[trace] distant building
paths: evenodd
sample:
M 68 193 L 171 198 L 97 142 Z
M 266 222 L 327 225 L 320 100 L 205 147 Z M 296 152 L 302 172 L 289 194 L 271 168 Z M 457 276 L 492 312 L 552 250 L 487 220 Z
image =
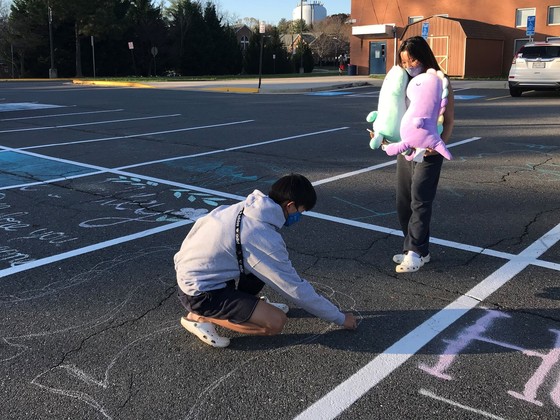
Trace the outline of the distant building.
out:
M 309 3 L 305 1 L 301 1 L 293 11 L 292 16 L 292 20 L 296 21 L 302 19 L 305 21 L 306 25 L 312 25 L 315 23 L 325 19 L 327 16 L 327 11 L 323 4 L 317 1 Z
M 253 33 L 251 29 L 247 26 L 243 24 L 244 25 L 237 25 L 233 27 L 239 44 L 242 51 L 244 54 L 247 49 L 248 48 L 250 39 Z
M 444 72 L 451 76 L 464 77 L 493 77 L 507 74 L 515 51 L 530 40 L 545 41 L 560 39 L 560 6 L 558 0 L 504 0 L 497 2 L 478 0 L 467 2 L 444 0 L 436 2 L 420 2 L 416 0 L 401 0 L 397 2 L 386 0 L 351 0 L 351 13 L 352 33 L 350 45 L 350 62 L 357 66 L 358 74 L 385 74 L 396 62 L 396 52 L 403 39 L 416 35 L 425 37 Z M 527 33 L 527 16 L 536 16 L 536 22 L 533 36 Z

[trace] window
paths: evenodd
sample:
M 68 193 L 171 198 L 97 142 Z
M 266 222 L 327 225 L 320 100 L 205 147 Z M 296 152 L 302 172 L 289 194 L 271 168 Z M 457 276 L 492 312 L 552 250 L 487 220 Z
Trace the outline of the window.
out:
M 249 44 L 249 40 L 247 36 L 243 35 L 245 36 L 242 36 L 240 41 L 241 47 L 242 50 L 245 51 L 247 50 Z
M 517 53 L 521 48 L 522 47 L 529 42 L 530 42 L 528 38 L 524 38 L 520 39 L 516 39 L 514 42 L 514 52 Z
M 523 47 L 520 51 L 520 56 L 525 59 L 531 60 L 540 59 L 547 60 L 560 57 L 560 46 L 550 46 L 541 45 L 537 46 L 527 46 Z
M 559 25 L 560 23 L 560 6 L 550 6 L 548 9 L 548 13 L 547 24 L 550 25 Z
M 521 27 L 525 28 L 527 25 L 527 17 L 530 16 L 535 16 L 536 14 L 536 9 L 534 8 L 523 8 L 519 9 L 516 9 L 516 27 Z
M 419 21 L 423 19 L 423 16 L 411 16 L 409 17 L 408 18 L 408 23 L 409 25 Z

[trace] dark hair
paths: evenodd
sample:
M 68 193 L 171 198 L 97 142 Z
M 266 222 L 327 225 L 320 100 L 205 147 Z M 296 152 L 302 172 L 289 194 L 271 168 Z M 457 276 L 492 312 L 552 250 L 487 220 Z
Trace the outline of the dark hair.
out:
M 272 185 L 270 190 L 268 196 L 278 204 L 282 205 L 285 201 L 293 201 L 297 207 L 303 206 L 307 212 L 315 206 L 317 198 L 315 190 L 310 181 L 303 175 L 291 173 L 293 174 L 283 176 Z
M 429 45 L 423 37 L 419 36 L 415 36 L 409 38 L 402 42 L 398 50 L 397 59 L 398 64 L 402 67 L 401 52 L 406 51 L 410 57 L 419 61 L 424 66 L 424 70 L 431 68 L 437 70 L 441 70 L 441 69 Z

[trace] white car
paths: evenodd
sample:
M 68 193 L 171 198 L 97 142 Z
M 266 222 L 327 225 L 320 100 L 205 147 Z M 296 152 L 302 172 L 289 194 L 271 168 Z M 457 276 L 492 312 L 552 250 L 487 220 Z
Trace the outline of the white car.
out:
M 516 97 L 520 97 L 523 91 L 534 90 L 560 90 L 560 42 L 536 42 L 526 44 L 515 54 L 509 74 L 508 82 L 511 96 Z

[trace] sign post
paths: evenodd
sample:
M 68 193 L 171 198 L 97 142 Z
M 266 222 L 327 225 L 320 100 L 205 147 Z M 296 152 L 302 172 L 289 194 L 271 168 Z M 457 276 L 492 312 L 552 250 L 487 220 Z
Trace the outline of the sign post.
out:
M 259 66 L 259 78 L 258 89 L 260 90 L 261 86 L 262 72 L 262 60 L 263 52 L 264 36 L 266 28 L 265 23 L 264 21 L 260 21 L 259 30 L 260 35 L 261 33 L 260 51 Z
M 94 37 L 95 36 L 91 35 L 91 42 L 92 52 L 93 70 L 93 78 L 96 78 L 96 69 L 95 54 Z
M 527 16 L 526 35 L 529 36 L 529 42 L 533 42 L 533 37 L 535 33 L 535 29 L 536 17 L 534 16 Z
M 128 43 L 128 47 L 131 53 L 133 68 L 134 76 L 136 76 L 136 68 L 134 56 L 134 45 L 132 41 L 131 41 L 129 42 Z
M 151 48 L 151 53 L 153 57 L 154 63 L 154 75 L 157 77 L 156 57 L 157 53 L 158 55 L 158 50 L 155 46 Z

